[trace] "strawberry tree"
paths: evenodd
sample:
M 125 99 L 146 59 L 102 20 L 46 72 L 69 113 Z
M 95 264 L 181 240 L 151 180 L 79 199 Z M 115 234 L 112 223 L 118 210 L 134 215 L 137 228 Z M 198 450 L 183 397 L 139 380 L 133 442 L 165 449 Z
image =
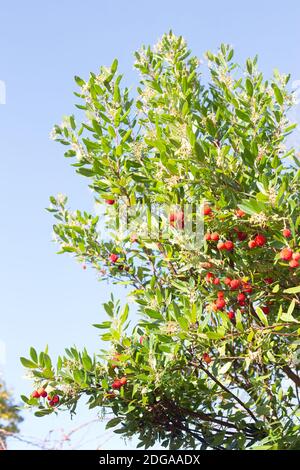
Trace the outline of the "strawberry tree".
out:
M 300 259 L 299 163 L 295 150 L 288 147 L 288 136 L 296 126 L 288 120 L 288 112 L 294 101 L 288 87 L 289 77 L 276 71 L 271 81 L 266 81 L 257 68 L 257 58 L 247 60 L 244 67 L 233 62 L 234 50 L 223 44 L 217 53 L 207 52 L 207 67 L 191 54 L 184 40 L 171 32 L 163 36 L 154 48 L 144 47 L 135 54 L 135 66 L 141 77 L 136 93 L 121 85 L 117 60 L 85 80 L 75 76 L 79 111 L 54 127 L 52 137 L 66 147 L 65 156 L 70 159 L 77 173 L 87 178 L 101 216 L 69 210 L 66 196 L 51 197 L 51 211 L 56 219 L 54 233 L 63 253 L 71 253 L 86 268 L 93 268 L 99 279 L 125 286 L 130 303 L 122 302 L 111 296 L 105 304 L 100 323 L 96 324 L 102 341 L 94 355 L 69 347 L 54 365 L 47 350 L 39 353 L 31 347 L 30 357 L 20 359 L 34 379 L 32 396 L 22 398 L 40 416 L 65 410 L 74 413 L 79 399 L 84 396 L 90 408 L 96 408 L 110 418 L 107 425 L 124 437 L 137 436 L 140 447 L 150 447 L 157 443 L 167 448 L 238 449 L 300 449 L 299 407 Z M 203 238 L 191 242 L 199 207 Z M 155 231 L 146 231 L 154 207 L 169 208 L 154 218 Z M 124 228 L 121 212 L 125 210 L 127 223 Z

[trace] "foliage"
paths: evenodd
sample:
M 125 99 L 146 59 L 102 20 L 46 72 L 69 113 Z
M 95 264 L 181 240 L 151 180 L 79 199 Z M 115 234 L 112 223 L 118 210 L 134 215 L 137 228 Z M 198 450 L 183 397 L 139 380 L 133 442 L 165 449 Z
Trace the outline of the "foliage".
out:
M 7 390 L 4 382 L 0 380 L 0 450 L 5 448 L 6 444 L 7 436 L 13 433 L 18 433 L 18 424 L 22 419 L 19 411 L 16 406 L 12 402 L 11 395 Z
M 82 101 L 77 107 L 85 113 L 85 120 L 79 124 L 72 115 L 53 129 L 53 138 L 67 147 L 65 156 L 72 159 L 76 172 L 88 178 L 98 206 L 105 207 L 106 218 L 68 210 L 66 196 L 52 197 L 50 210 L 58 220 L 53 229 L 63 252 L 69 252 L 87 267 L 93 267 L 101 279 L 127 286 L 138 311 L 138 319 L 129 314 L 129 305 L 123 306 L 112 297 L 104 306 L 108 318 L 95 326 L 108 346 L 93 357 L 72 347 L 53 366 L 47 351 L 39 354 L 32 348 L 30 358 L 21 361 L 33 374 L 37 387 L 41 386 L 60 397 L 59 406 L 51 406 L 45 399 L 22 397 L 27 404 L 38 408 L 38 417 L 66 408 L 73 413 L 81 395 L 88 396 L 88 407 L 97 407 L 115 416 L 108 424 L 124 437 L 137 435 L 141 446 L 149 447 L 157 443 L 169 448 L 266 449 L 299 449 L 299 372 L 300 299 L 298 250 L 299 244 L 299 163 L 294 149 L 287 149 L 287 137 L 295 127 L 286 116 L 294 100 L 287 87 L 289 77 L 275 71 L 273 79 L 267 82 L 257 68 L 257 58 L 247 60 L 245 69 L 233 62 L 234 49 L 224 44 L 216 54 L 207 52 L 209 78 L 205 81 L 198 72 L 199 60 L 191 55 L 184 40 L 170 32 L 153 49 L 144 47 L 136 55 L 135 67 L 142 76 L 135 95 L 120 86 L 122 76 L 117 73 L 117 61 L 97 74 L 92 73 L 87 81 L 75 76 L 80 91 L 74 94 Z M 171 214 L 159 218 L 160 227 L 169 226 L 169 238 L 158 234 L 142 236 L 143 223 L 132 230 L 118 230 L 118 209 L 122 204 L 129 208 L 146 208 L 147 216 L 153 204 L 173 207 Z M 205 239 L 202 246 L 188 245 L 186 206 L 193 207 L 204 202 Z M 109 238 L 99 237 L 99 227 L 105 224 Z M 288 246 L 291 250 L 285 257 L 281 251 Z

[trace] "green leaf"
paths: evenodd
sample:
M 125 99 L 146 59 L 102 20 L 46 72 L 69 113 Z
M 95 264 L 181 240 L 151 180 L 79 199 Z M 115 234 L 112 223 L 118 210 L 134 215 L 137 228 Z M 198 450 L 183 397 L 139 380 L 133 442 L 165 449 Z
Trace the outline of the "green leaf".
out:
M 256 313 L 261 321 L 265 326 L 268 326 L 268 321 L 267 317 L 261 309 L 260 307 L 256 307 L 255 312 L 256 310 Z
M 24 357 L 21 357 L 20 360 L 22 364 L 25 368 L 29 368 L 36 369 L 38 366 L 39 365 L 35 363 Z
M 87 355 L 84 355 L 82 358 L 82 362 L 85 369 L 85 370 L 90 371 L 93 369 L 93 362 L 91 358 Z
M 33 361 L 33 362 L 37 364 L 38 362 L 38 356 L 36 351 L 32 346 L 30 349 L 30 356 Z
M 284 101 L 283 96 L 278 86 L 274 83 L 270 86 L 272 86 L 275 96 L 276 99 L 279 104 L 282 105 Z
M 105 429 L 108 429 L 116 426 L 121 423 L 122 419 L 123 418 L 115 418 L 111 419 L 111 420 L 107 422 Z
M 295 294 L 300 293 L 300 286 L 296 286 L 296 287 L 289 288 L 283 291 L 284 293 L 291 294 Z

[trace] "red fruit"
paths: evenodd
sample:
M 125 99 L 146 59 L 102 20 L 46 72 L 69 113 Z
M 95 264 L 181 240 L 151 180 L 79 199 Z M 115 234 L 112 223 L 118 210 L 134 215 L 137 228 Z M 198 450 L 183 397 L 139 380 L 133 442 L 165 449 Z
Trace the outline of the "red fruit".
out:
M 221 241 L 219 243 L 218 241 L 217 248 L 219 250 L 225 250 L 226 248 L 225 243 Z
M 231 281 L 230 284 L 230 288 L 233 290 L 235 290 L 239 288 L 240 286 L 240 281 L 236 279 L 235 279 Z
M 211 233 L 207 232 L 204 236 L 204 238 L 206 241 L 210 241 L 211 239 Z
M 237 296 L 237 301 L 240 302 L 244 302 L 246 299 L 246 295 L 243 293 L 239 293 Z
M 289 229 L 284 229 L 282 232 L 283 236 L 286 238 L 290 238 L 291 236 L 291 230 Z
M 209 271 L 206 275 L 206 281 L 208 282 L 212 282 L 212 281 L 214 278 L 214 274 L 210 272 Z
M 110 261 L 113 263 L 117 262 L 117 261 L 119 258 L 119 256 L 113 253 L 109 256 Z
M 252 293 L 253 289 L 250 283 L 244 282 L 243 285 L 243 291 L 247 293 Z
M 215 285 L 219 285 L 220 283 L 220 279 L 216 277 L 213 281 L 214 286 Z
M 169 219 L 170 225 L 174 227 L 182 229 L 184 226 L 184 213 L 181 211 L 178 212 L 170 214 Z
M 211 214 L 212 212 L 212 210 L 210 206 L 208 205 L 204 205 L 203 210 L 204 215 L 206 216 Z
M 236 212 L 236 216 L 240 218 L 244 217 L 246 214 L 243 210 L 239 209 L 237 209 Z
M 260 247 L 264 246 L 267 240 L 265 236 L 261 234 L 258 234 L 255 238 L 256 245 Z
M 33 399 L 34 398 L 40 398 L 40 395 L 38 391 L 36 390 L 34 391 L 33 391 L 31 395 Z
M 204 353 L 202 357 L 203 361 L 207 364 L 209 364 L 213 361 L 212 360 L 208 353 Z
M 227 314 L 229 319 L 232 321 L 235 320 L 235 313 L 233 311 L 229 311 L 231 312 L 227 312 L 229 313 Z
M 268 315 L 270 312 L 270 310 L 268 306 L 265 306 L 261 307 L 261 309 L 265 315 Z
M 289 266 L 292 268 L 296 268 L 299 267 L 299 263 L 298 260 L 293 259 L 289 262 Z
M 218 298 L 223 298 L 224 296 L 224 292 L 222 291 L 218 291 L 217 294 Z
M 39 390 L 38 388 L 38 392 L 41 397 L 45 398 L 47 397 L 47 393 L 45 389 L 44 388 L 40 388 Z
M 115 202 L 116 201 L 112 199 L 109 199 L 105 200 L 106 204 L 111 205 L 113 205 Z
M 59 399 L 60 400 L 58 395 L 54 395 L 54 398 L 53 396 L 52 400 L 54 403 L 55 404 L 59 403 Z
M 228 251 L 232 251 L 234 248 L 234 243 L 232 241 L 228 240 L 229 241 L 226 241 L 224 245 L 226 250 Z
M 49 396 L 48 395 L 49 405 L 52 407 L 59 403 L 59 397 L 58 395 L 54 395 L 52 398 Z
M 280 253 L 280 258 L 283 260 L 287 261 L 291 260 L 291 259 L 293 255 L 293 251 L 289 248 L 284 248 Z
M 226 285 L 230 285 L 230 284 L 232 280 L 230 277 L 226 277 L 224 280 L 224 282 Z
M 120 379 L 119 381 L 118 379 L 114 381 L 112 385 L 112 388 L 115 389 L 120 389 L 122 385 L 120 381 Z
M 218 298 L 215 303 L 216 306 L 218 310 L 220 310 L 224 309 L 224 308 L 226 304 L 225 300 L 222 298 Z
M 246 240 L 247 236 L 247 233 L 239 231 L 238 230 L 237 235 L 239 241 L 243 241 Z
M 267 278 L 265 278 L 264 281 L 266 284 L 272 284 L 273 283 L 273 279 L 269 277 Z
M 300 260 L 300 254 L 299 252 L 295 252 L 294 254 L 293 252 L 292 259 L 298 261 Z
M 251 249 L 255 248 L 256 246 L 257 248 L 257 244 L 255 240 L 250 240 L 248 243 L 248 247 Z
M 126 377 L 122 377 L 120 380 L 121 387 L 122 386 L 123 386 L 127 384 L 127 378 Z
M 215 241 L 219 241 L 219 237 L 220 238 L 218 233 L 217 232 L 213 232 L 211 235 L 211 240 Z

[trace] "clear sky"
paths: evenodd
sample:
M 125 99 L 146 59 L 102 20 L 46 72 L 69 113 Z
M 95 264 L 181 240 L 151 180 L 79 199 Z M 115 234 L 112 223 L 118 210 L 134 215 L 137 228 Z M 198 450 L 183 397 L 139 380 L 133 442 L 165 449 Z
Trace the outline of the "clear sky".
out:
M 0 301 L 0 341 L 4 342 L 6 350 L 6 362 L 1 365 L 7 382 L 17 396 L 30 391 L 30 383 L 24 379 L 18 356 L 26 355 L 31 344 L 41 349 L 48 343 L 52 354 L 56 355 L 69 345 L 87 346 L 92 353 L 99 347 L 97 332 L 91 325 L 101 319 L 101 305 L 108 297 L 108 286 L 97 282 L 92 272 L 85 271 L 68 256 L 57 256 L 55 244 L 51 243 L 52 217 L 43 210 L 48 204 L 48 195 L 60 192 L 68 194 L 70 205 L 74 208 L 93 210 L 92 198 L 84 179 L 76 175 L 63 155 L 63 148 L 47 138 L 53 124 L 61 121 L 62 115 L 72 113 L 75 100 L 73 75 L 87 77 L 90 71 L 97 71 L 100 65 L 109 65 L 115 57 L 119 58 L 120 68 L 126 76 L 126 83 L 136 85 L 137 77 L 133 69 L 133 52 L 143 43 L 154 43 L 162 34 L 170 29 L 186 38 L 194 53 L 201 58 L 206 49 L 216 49 L 221 42 L 234 44 L 239 61 L 259 53 L 260 67 L 268 76 L 276 66 L 281 72 L 291 72 L 294 81 L 300 79 L 299 45 L 300 41 L 300 2 L 293 0 L 254 0 L 250 2 L 214 0 L 152 0 L 148 2 L 133 0 L 93 0 L 11 1 L 0 0 L 0 79 L 6 83 L 6 105 L 0 105 L 1 238 Z M 60 414 L 58 418 L 36 418 L 26 413 L 22 431 L 25 435 L 45 436 L 50 429 L 57 428 L 69 429 L 94 417 L 95 413 L 82 411 L 72 424 L 67 414 Z M 116 436 L 104 435 L 104 426 L 101 422 L 88 433 L 89 442 L 82 443 L 85 448 L 95 448 L 95 442 L 102 443 L 105 449 L 124 448 L 125 444 Z M 10 446 L 20 448 L 21 444 L 14 443 Z

